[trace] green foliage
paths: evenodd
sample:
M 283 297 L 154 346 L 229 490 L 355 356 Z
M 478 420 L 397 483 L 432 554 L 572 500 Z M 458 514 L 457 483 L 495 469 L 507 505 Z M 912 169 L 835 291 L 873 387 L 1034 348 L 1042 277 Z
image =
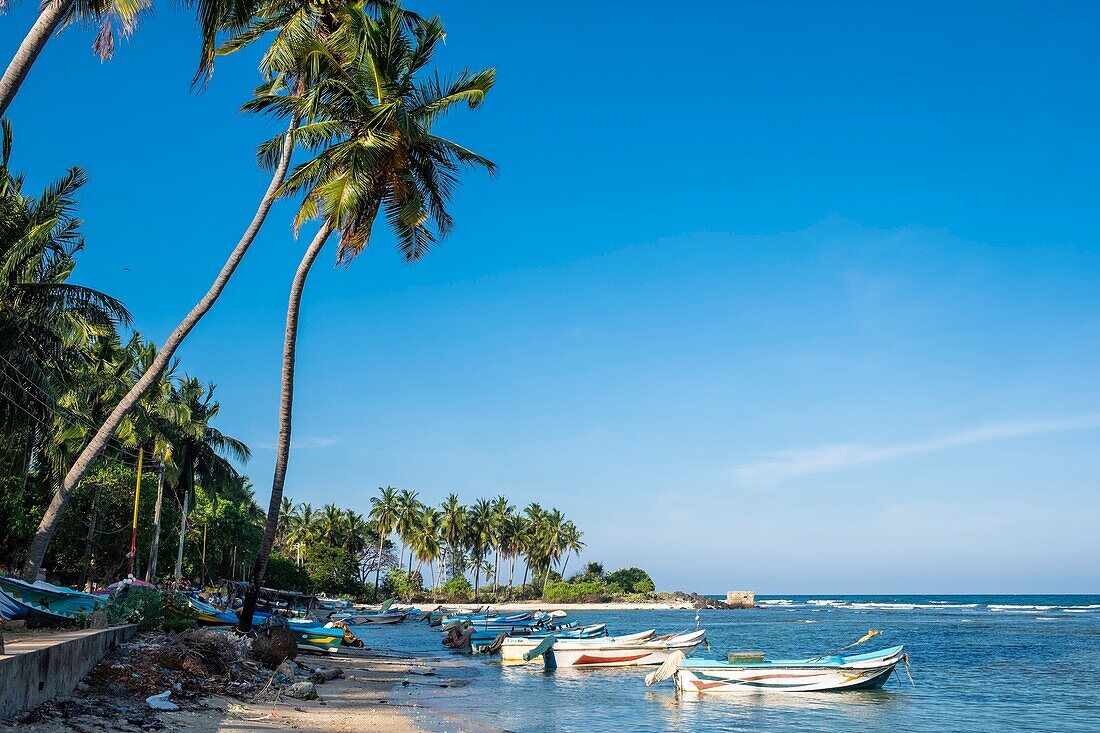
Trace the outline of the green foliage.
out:
M 602 563 L 595 561 L 585 563 L 582 573 L 582 575 L 602 578 L 605 573 L 604 567 Z
M 561 602 L 606 602 L 622 595 L 623 590 L 619 585 L 587 580 L 579 582 L 569 582 L 550 580 L 543 589 L 543 598 L 550 601 Z
M 359 562 L 353 554 L 342 548 L 319 544 L 310 547 L 303 559 L 305 568 L 313 588 L 317 592 L 333 595 L 357 595 L 363 592 L 362 585 L 359 581 Z
M 410 575 L 403 569 L 393 569 L 387 575 L 387 586 L 392 589 L 392 593 L 406 603 L 422 593 L 424 589 L 422 574 L 416 571 Z
M 640 593 L 652 593 L 655 587 L 652 580 L 646 571 L 636 567 L 623 568 L 607 575 L 606 579 L 608 583 L 613 583 L 627 590 Z
M 20 476 L 0 476 L 0 517 L 4 518 L 3 532 L 0 532 L 0 561 L 17 556 L 29 544 L 37 525 L 35 514 L 27 510 L 30 499 L 25 488 L 25 479 Z
M 467 601 L 472 597 L 473 591 L 473 587 L 467 578 L 463 575 L 458 575 L 445 582 L 441 589 L 441 593 L 444 599 L 450 601 Z
M 283 590 L 291 590 L 309 593 L 313 591 L 313 584 L 307 571 L 296 564 L 295 560 L 290 559 L 274 552 L 269 558 L 264 583 L 266 587 Z
M 122 624 L 137 624 L 143 630 L 164 628 L 166 622 L 190 621 L 194 626 L 195 615 L 182 594 L 146 587 L 132 587 L 124 599 L 113 598 L 108 600 L 106 607 L 109 623 L 113 625 Z

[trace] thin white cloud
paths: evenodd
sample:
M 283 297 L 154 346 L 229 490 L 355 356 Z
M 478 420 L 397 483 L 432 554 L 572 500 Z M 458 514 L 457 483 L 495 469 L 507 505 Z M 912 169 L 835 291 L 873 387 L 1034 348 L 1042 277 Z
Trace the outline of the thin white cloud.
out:
M 338 443 L 339 439 L 337 437 L 325 436 L 304 436 L 300 437 L 292 437 L 291 449 L 315 449 L 329 447 Z M 276 444 L 269 441 L 256 441 L 252 444 L 256 449 L 267 450 L 275 450 Z
M 735 478 L 746 485 L 764 487 L 780 483 L 794 477 L 819 474 L 852 466 L 879 462 L 905 456 L 924 454 L 956 447 L 1010 438 L 1100 428 L 1100 412 L 1076 417 L 1057 419 L 1023 419 L 993 423 L 921 441 L 890 446 L 876 447 L 856 443 L 828 445 L 814 448 L 773 452 L 762 459 L 731 469 Z

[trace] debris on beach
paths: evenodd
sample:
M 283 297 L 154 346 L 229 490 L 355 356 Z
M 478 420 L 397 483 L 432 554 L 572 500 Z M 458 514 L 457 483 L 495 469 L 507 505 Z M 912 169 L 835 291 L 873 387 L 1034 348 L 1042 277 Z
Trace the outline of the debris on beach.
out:
M 171 689 L 160 694 L 150 696 L 146 698 L 146 703 L 151 707 L 158 710 L 176 710 L 180 707 L 169 700 Z
M 20 731 L 132 732 L 169 730 L 177 728 L 171 718 L 160 719 L 160 715 L 187 715 L 212 709 L 210 696 L 219 696 L 251 704 L 289 698 L 304 700 L 319 700 L 318 686 L 345 676 L 342 669 L 330 666 L 312 666 L 288 658 L 272 670 L 255 657 L 254 640 L 224 629 L 194 628 L 181 633 L 147 632 L 109 652 L 69 697 L 53 700 L 18 718 Z

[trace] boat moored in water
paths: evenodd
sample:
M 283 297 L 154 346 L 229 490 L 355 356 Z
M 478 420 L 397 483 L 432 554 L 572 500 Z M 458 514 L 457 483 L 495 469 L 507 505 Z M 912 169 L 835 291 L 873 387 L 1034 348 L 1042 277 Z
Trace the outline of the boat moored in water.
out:
M 796 660 L 777 660 L 727 661 L 671 657 L 664 667 L 646 678 L 647 686 L 673 675 L 678 691 L 688 693 L 822 692 L 873 689 L 882 687 L 900 662 L 907 659 L 902 645 L 881 650 L 853 655 L 832 655 Z
M 501 661 L 505 664 L 520 664 L 534 661 L 542 657 L 547 668 L 585 668 L 659 665 L 664 663 L 673 652 L 689 653 L 706 640 L 705 630 L 657 636 L 651 630 L 625 636 L 591 639 L 572 639 L 559 640 L 552 634 L 536 645 L 526 639 L 505 639 L 501 647 Z

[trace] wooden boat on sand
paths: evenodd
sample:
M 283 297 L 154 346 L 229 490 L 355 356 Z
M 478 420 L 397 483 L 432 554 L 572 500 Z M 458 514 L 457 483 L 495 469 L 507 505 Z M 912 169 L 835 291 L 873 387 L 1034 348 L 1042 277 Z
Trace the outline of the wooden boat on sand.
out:
M 105 604 L 105 599 L 99 596 L 57 586 L 41 581 L 30 584 L 16 578 L 0 577 L 0 594 L 4 595 L 5 599 L 0 610 L 17 618 L 24 618 L 29 615 L 40 614 L 71 620 L 88 619 L 91 613 Z

